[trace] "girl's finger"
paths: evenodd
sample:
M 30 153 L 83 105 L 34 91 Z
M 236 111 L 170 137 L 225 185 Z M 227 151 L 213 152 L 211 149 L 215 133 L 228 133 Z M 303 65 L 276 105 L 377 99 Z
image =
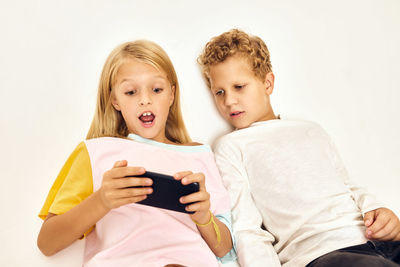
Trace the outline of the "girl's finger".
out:
M 109 190 L 105 191 L 104 194 L 105 198 L 109 201 L 116 201 L 121 199 L 150 194 L 154 191 L 151 187 L 139 187 L 137 188 L 126 188 Z
M 138 196 L 132 197 L 122 198 L 115 202 L 115 206 L 118 207 L 129 204 L 134 203 L 140 202 L 141 201 L 147 198 L 147 195 L 140 195 L 142 196 Z
M 174 179 L 179 180 L 180 180 L 185 177 L 189 175 L 194 174 L 190 171 L 184 171 L 176 173 L 173 175 Z
M 130 188 L 120 189 L 119 191 L 118 198 L 127 198 L 141 196 L 151 194 L 153 191 L 154 190 L 150 187 L 145 187 L 143 188 Z
M 142 167 L 122 167 L 124 168 L 119 168 L 111 170 L 116 174 L 116 177 L 130 177 L 144 174 L 145 173 L 145 169 Z
M 209 203 L 205 202 L 197 202 L 195 203 L 194 203 L 185 207 L 185 210 L 188 211 L 196 212 L 201 211 L 208 211 L 210 207 Z
M 123 167 L 127 166 L 127 162 L 126 160 L 122 160 L 120 161 L 116 161 L 113 166 L 113 168 L 116 168 Z
M 180 202 L 183 204 L 196 202 L 205 201 L 209 200 L 210 199 L 210 195 L 208 192 L 204 191 L 199 191 L 180 198 Z
M 182 184 L 186 185 L 189 184 L 196 182 L 200 184 L 199 185 L 200 191 L 205 190 L 205 179 L 204 174 L 200 173 L 196 173 L 194 174 L 193 174 L 186 176 L 182 179 Z
M 140 187 L 151 186 L 153 182 L 152 179 L 148 178 L 125 177 L 124 178 L 114 179 L 113 179 L 110 183 L 113 189 L 114 188 L 119 189 L 131 187 Z

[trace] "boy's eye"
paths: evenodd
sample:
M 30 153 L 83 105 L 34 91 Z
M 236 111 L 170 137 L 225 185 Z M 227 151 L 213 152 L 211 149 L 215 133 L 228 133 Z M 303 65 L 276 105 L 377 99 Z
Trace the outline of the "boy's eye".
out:
M 164 90 L 161 88 L 153 88 L 153 92 L 158 93 L 162 92 Z
M 128 90 L 130 91 L 126 91 L 125 94 L 128 95 L 132 95 L 136 93 L 136 90 Z
M 224 94 L 224 90 L 220 89 L 221 90 L 216 91 L 215 94 L 216 95 L 218 96 Z
M 234 88 L 237 89 L 241 89 L 245 87 L 245 84 L 241 85 L 235 85 Z

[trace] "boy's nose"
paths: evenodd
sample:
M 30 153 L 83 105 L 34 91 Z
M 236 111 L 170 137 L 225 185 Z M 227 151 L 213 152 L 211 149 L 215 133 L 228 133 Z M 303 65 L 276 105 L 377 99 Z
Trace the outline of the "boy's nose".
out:
M 237 97 L 236 97 L 232 94 L 225 94 L 225 97 L 224 102 L 226 106 L 231 106 L 235 104 L 237 104 Z

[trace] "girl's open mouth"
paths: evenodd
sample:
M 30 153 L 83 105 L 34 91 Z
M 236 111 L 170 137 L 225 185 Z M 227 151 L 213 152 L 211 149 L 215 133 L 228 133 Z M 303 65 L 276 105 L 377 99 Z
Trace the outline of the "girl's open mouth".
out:
M 139 118 L 139 119 L 144 127 L 148 128 L 153 126 L 154 124 L 155 119 L 155 115 L 151 112 L 148 111 L 143 113 L 142 114 Z

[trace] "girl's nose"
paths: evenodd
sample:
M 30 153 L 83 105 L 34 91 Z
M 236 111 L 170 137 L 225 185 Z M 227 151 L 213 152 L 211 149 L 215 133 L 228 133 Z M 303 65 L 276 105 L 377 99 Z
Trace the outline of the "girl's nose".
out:
M 139 103 L 142 106 L 148 105 L 153 103 L 152 102 L 151 98 L 148 93 L 145 93 L 145 92 L 141 94 L 141 97 Z

